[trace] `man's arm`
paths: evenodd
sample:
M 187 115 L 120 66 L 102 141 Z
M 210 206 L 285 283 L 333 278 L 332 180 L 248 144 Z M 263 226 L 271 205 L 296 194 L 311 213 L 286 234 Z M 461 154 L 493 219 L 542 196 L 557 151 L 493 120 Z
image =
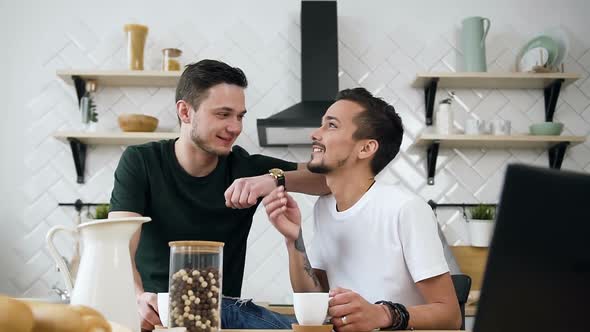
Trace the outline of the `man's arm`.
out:
M 459 329 L 462 321 L 461 314 L 457 298 L 449 272 L 444 274 L 423 280 L 416 283 L 417 287 L 424 298 L 427 304 L 407 308 L 410 315 L 410 320 L 408 326 L 417 329 Z
M 226 202 L 226 206 L 233 208 L 248 208 L 256 204 L 258 198 L 266 196 L 277 187 L 276 181 L 268 173 L 263 175 L 236 179 L 224 194 Z M 285 171 L 285 185 L 289 192 L 298 192 L 313 195 L 323 195 L 331 193 L 323 175 L 310 172 L 305 163 L 299 163 L 296 171 Z
M 275 228 L 285 237 L 289 258 L 289 269 L 292 286 L 295 292 L 314 292 L 327 291 L 329 288 L 325 271 L 313 269 L 309 261 L 302 236 L 301 219 L 300 211 L 294 199 L 284 191 L 284 187 L 279 187 L 272 191 L 269 195 L 264 198 L 262 202 L 266 209 L 269 219 Z
M 299 230 L 299 234 L 296 241 L 286 240 L 289 259 L 289 268 L 291 284 L 294 292 L 327 292 L 329 288 L 326 272 L 323 270 L 313 269 L 309 260 L 306 250 L 302 234 L 302 230 L 300 226 Z
M 407 307 L 410 319 L 408 323 L 408 329 L 425 330 L 458 330 L 461 325 L 461 315 L 449 272 L 441 275 L 426 279 L 416 283 L 417 287 L 426 301 L 426 304 L 417 306 Z M 370 331 L 377 328 L 387 328 L 399 322 L 400 317 L 392 315 L 388 308 L 384 305 L 379 305 L 370 303 L 357 293 L 351 290 L 341 288 L 337 288 L 330 291 L 331 298 L 329 310 L 329 314 L 332 318 L 332 322 L 339 331 Z
M 157 312 L 157 295 L 152 293 L 146 293 L 144 290 L 141 277 L 136 267 L 135 258 L 140 239 L 141 227 L 132 236 L 129 247 L 134 281 L 134 285 L 137 297 L 137 301 L 139 306 L 139 310 L 142 320 L 141 325 L 142 329 L 152 330 L 157 325 L 162 325 Z M 109 213 L 108 218 L 142 217 L 136 212 L 119 211 L 114 211 Z
M 308 170 L 306 163 L 298 163 L 297 170 L 285 172 L 285 179 L 286 187 L 289 192 L 297 192 L 312 195 L 326 195 L 330 193 L 330 190 L 326 183 L 324 175 L 313 173 Z

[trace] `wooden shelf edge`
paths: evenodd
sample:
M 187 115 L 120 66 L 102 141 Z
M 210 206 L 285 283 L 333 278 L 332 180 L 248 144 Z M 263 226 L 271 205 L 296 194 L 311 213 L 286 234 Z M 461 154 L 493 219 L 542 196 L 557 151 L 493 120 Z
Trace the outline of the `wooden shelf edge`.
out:
M 566 86 L 580 79 L 580 75 L 573 73 L 533 73 L 511 72 L 423 72 L 417 74 L 412 84 L 413 88 L 424 88 L 433 78 L 439 78 L 438 88 L 463 88 L 467 89 L 478 88 L 498 88 L 502 89 L 527 88 L 534 89 L 546 87 L 551 82 L 560 79 L 564 80 L 563 86 Z
M 514 148 L 542 146 L 544 144 L 555 144 L 563 142 L 569 142 L 572 147 L 586 141 L 586 136 L 549 136 L 527 135 L 512 135 L 508 136 L 490 135 L 443 135 L 426 133 L 428 134 L 421 134 L 416 140 L 413 145 L 420 147 L 426 146 L 435 141 L 440 141 L 442 147 L 492 147 L 497 144 L 500 147 L 511 148 L 512 143 Z
M 418 139 L 429 140 L 450 140 L 473 141 L 487 140 L 490 141 L 546 141 L 550 142 L 573 141 L 577 141 L 584 142 L 587 136 L 543 135 L 531 135 L 527 134 L 509 135 L 476 135 L 454 134 L 449 135 L 432 133 L 424 133 L 419 135 Z
M 85 144 L 97 144 L 101 145 L 105 144 L 112 145 L 119 145 L 136 144 L 154 141 L 177 138 L 180 133 L 172 132 L 96 132 L 92 133 L 86 132 L 54 132 L 53 137 L 62 141 L 67 142 L 69 138 L 74 138 Z
M 69 84 L 73 84 L 72 76 L 79 76 L 84 79 L 91 79 L 96 80 L 98 85 L 117 86 L 175 86 L 182 72 L 178 71 L 168 71 L 146 70 L 141 71 L 121 70 L 83 70 L 70 69 L 66 70 L 57 70 L 56 75 Z

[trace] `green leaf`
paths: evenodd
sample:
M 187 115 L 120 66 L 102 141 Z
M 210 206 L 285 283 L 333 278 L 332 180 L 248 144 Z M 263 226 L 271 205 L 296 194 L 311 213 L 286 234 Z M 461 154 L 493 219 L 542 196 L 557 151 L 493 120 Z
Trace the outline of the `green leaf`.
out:
M 110 205 L 108 204 L 104 204 L 96 207 L 96 209 L 95 213 L 96 219 L 106 219 L 108 218 L 108 214 L 110 209 Z
M 490 205 L 487 205 L 481 204 L 476 206 L 469 209 L 469 215 L 470 213 L 472 219 L 485 220 L 494 220 L 495 216 L 495 207 Z

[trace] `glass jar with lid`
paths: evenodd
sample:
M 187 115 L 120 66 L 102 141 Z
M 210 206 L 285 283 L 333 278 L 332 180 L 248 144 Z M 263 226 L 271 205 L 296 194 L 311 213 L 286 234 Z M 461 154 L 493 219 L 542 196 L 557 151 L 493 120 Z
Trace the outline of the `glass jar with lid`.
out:
M 166 48 L 162 50 L 163 56 L 162 71 L 179 71 L 181 68 L 179 58 L 182 54 L 182 51 L 180 49 L 172 48 Z
M 201 331 L 217 331 L 221 330 L 220 313 L 222 294 L 223 243 L 208 241 L 176 241 L 170 243 L 169 302 L 169 327 L 185 327 L 188 332 Z

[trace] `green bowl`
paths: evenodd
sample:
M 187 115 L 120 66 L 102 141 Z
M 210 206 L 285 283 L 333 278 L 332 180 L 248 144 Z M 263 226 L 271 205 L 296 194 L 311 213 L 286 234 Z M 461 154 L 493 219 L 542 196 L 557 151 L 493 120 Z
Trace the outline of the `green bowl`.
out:
M 531 135 L 560 135 L 563 129 L 563 123 L 553 122 L 544 122 L 542 123 L 537 123 L 530 126 L 529 129 Z

